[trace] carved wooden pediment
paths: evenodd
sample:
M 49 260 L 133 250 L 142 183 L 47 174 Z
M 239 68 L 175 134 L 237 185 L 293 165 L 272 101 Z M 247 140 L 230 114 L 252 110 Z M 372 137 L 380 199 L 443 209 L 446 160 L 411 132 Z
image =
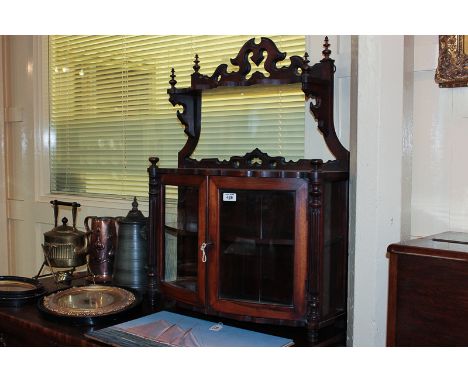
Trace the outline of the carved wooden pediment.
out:
M 233 156 L 228 160 L 220 160 L 216 158 L 210 158 L 198 160 L 190 159 L 187 162 L 187 166 L 193 168 L 213 168 L 236 169 L 249 169 L 272 170 L 300 170 L 315 169 L 321 166 L 323 162 L 320 160 L 311 160 L 303 159 L 296 161 L 286 161 L 285 157 L 279 156 L 272 157 L 257 148 L 251 152 L 247 153 L 243 156 Z
M 192 75 L 192 88 L 197 89 L 201 89 L 214 88 L 220 86 L 247 86 L 257 84 L 263 84 L 272 83 L 276 84 L 301 82 L 301 77 L 302 71 L 307 64 L 306 58 L 295 56 L 290 57 L 290 65 L 278 67 L 285 58 L 287 54 L 280 52 L 274 42 L 270 38 L 262 37 L 260 43 L 256 44 L 254 38 L 247 41 L 242 47 L 236 57 L 230 60 L 232 65 L 238 68 L 237 71 L 227 72 L 228 64 L 223 64 L 219 65 L 211 76 L 205 75 L 199 73 L 200 68 L 199 63 L 198 56 L 195 57 L 194 73 Z M 254 72 L 247 78 L 252 69 L 251 60 L 257 67 L 262 64 L 268 76 L 258 70 Z

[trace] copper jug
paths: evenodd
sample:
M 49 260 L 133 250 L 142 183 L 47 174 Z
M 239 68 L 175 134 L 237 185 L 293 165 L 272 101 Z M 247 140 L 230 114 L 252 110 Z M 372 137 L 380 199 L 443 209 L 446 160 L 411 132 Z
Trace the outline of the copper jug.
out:
M 88 276 L 96 282 L 108 282 L 112 281 L 112 277 L 117 241 L 118 225 L 115 217 L 109 217 L 87 216 L 84 221 L 86 231 L 90 234 L 89 243 L 89 251 Z

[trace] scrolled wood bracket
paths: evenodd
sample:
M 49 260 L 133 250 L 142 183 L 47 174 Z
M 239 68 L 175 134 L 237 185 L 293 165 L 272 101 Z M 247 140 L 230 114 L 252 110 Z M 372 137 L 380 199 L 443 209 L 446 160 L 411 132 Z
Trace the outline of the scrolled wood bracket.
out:
M 174 106 L 182 106 L 182 112 L 177 111 L 177 116 L 179 120 L 185 128 L 184 131 L 188 138 L 186 143 L 179 153 L 178 156 L 178 162 L 180 167 L 183 167 L 183 163 L 189 158 L 197 146 L 200 135 L 201 127 L 201 92 L 190 88 L 186 89 L 178 89 L 174 86 L 176 85 L 174 69 L 172 69 L 171 80 L 169 82 L 171 86 L 167 91 L 170 103 Z
M 330 58 L 331 52 L 328 37 L 325 37 L 322 54 L 324 58 L 317 64 L 304 69 L 302 81 L 302 89 L 307 99 L 311 99 L 310 110 L 317 122 L 318 128 L 324 137 L 325 143 L 336 159 L 349 164 L 349 152 L 341 143 L 336 133 L 333 114 L 334 110 L 333 100 L 334 98 L 334 75 L 336 68 L 334 64 L 334 60 Z

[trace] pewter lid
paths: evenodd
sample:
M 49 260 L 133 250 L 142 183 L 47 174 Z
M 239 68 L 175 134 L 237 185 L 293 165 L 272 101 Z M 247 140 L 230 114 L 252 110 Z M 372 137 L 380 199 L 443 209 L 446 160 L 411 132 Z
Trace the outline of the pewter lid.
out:
M 126 217 L 120 222 L 124 223 L 145 222 L 146 222 L 146 218 L 140 210 L 138 210 L 138 204 L 137 199 L 135 196 L 134 199 L 132 203 L 132 210 L 129 211 Z

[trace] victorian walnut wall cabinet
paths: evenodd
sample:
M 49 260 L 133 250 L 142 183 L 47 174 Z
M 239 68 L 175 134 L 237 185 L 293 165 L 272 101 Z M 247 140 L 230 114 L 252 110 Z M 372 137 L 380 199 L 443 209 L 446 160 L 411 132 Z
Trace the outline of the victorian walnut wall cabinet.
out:
M 459 232 L 446 232 L 426 237 L 393 244 L 388 247 L 388 255 L 390 259 L 389 278 L 387 330 L 387 346 L 468 346 L 468 234 Z
M 178 155 L 178 169 L 158 168 L 158 158 L 150 157 L 149 178 L 149 264 L 150 290 L 155 300 L 162 299 L 199 313 L 247 322 L 298 328 L 308 344 L 324 343 L 327 333 L 332 333 L 336 341 L 344 341 L 346 328 L 349 154 L 337 137 L 333 121 L 334 60 L 330 58 L 328 37 L 325 41 L 322 61 L 310 66 L 308 57 L 291 56 L 289 66 L 278 66 L 287 53 L 281 53 L 272 40 L 263 37 L 258 44 L 252 39 L 246 42 L 231 63 L 239 69 L 228 73 L 226 64 L 219 65 L 212 76 L 200 75 L 200 60 L 195 56 L 190 88 L 178 89 L 173 69 L 168 91 L 170 103 L 183 106 L 183 111 L 176 114 L 185 127 L 187 142 Z M 243 156 L 233 156 L 230 160 L 208 159 L 197 160 L 191 157 L 198 143 L 201 131 L 202 92 L 213 88 L 300 83 L 306 99 L 312 99 L 310 109 L 329 149 L 337 159 L 324 163 L 321 159 L 289 161 L 282 157 L 272 157 L 257 148 Z M 251 73 L 250 59 L 258 66 L 263 63 L 267 76 L 258 71 Z

